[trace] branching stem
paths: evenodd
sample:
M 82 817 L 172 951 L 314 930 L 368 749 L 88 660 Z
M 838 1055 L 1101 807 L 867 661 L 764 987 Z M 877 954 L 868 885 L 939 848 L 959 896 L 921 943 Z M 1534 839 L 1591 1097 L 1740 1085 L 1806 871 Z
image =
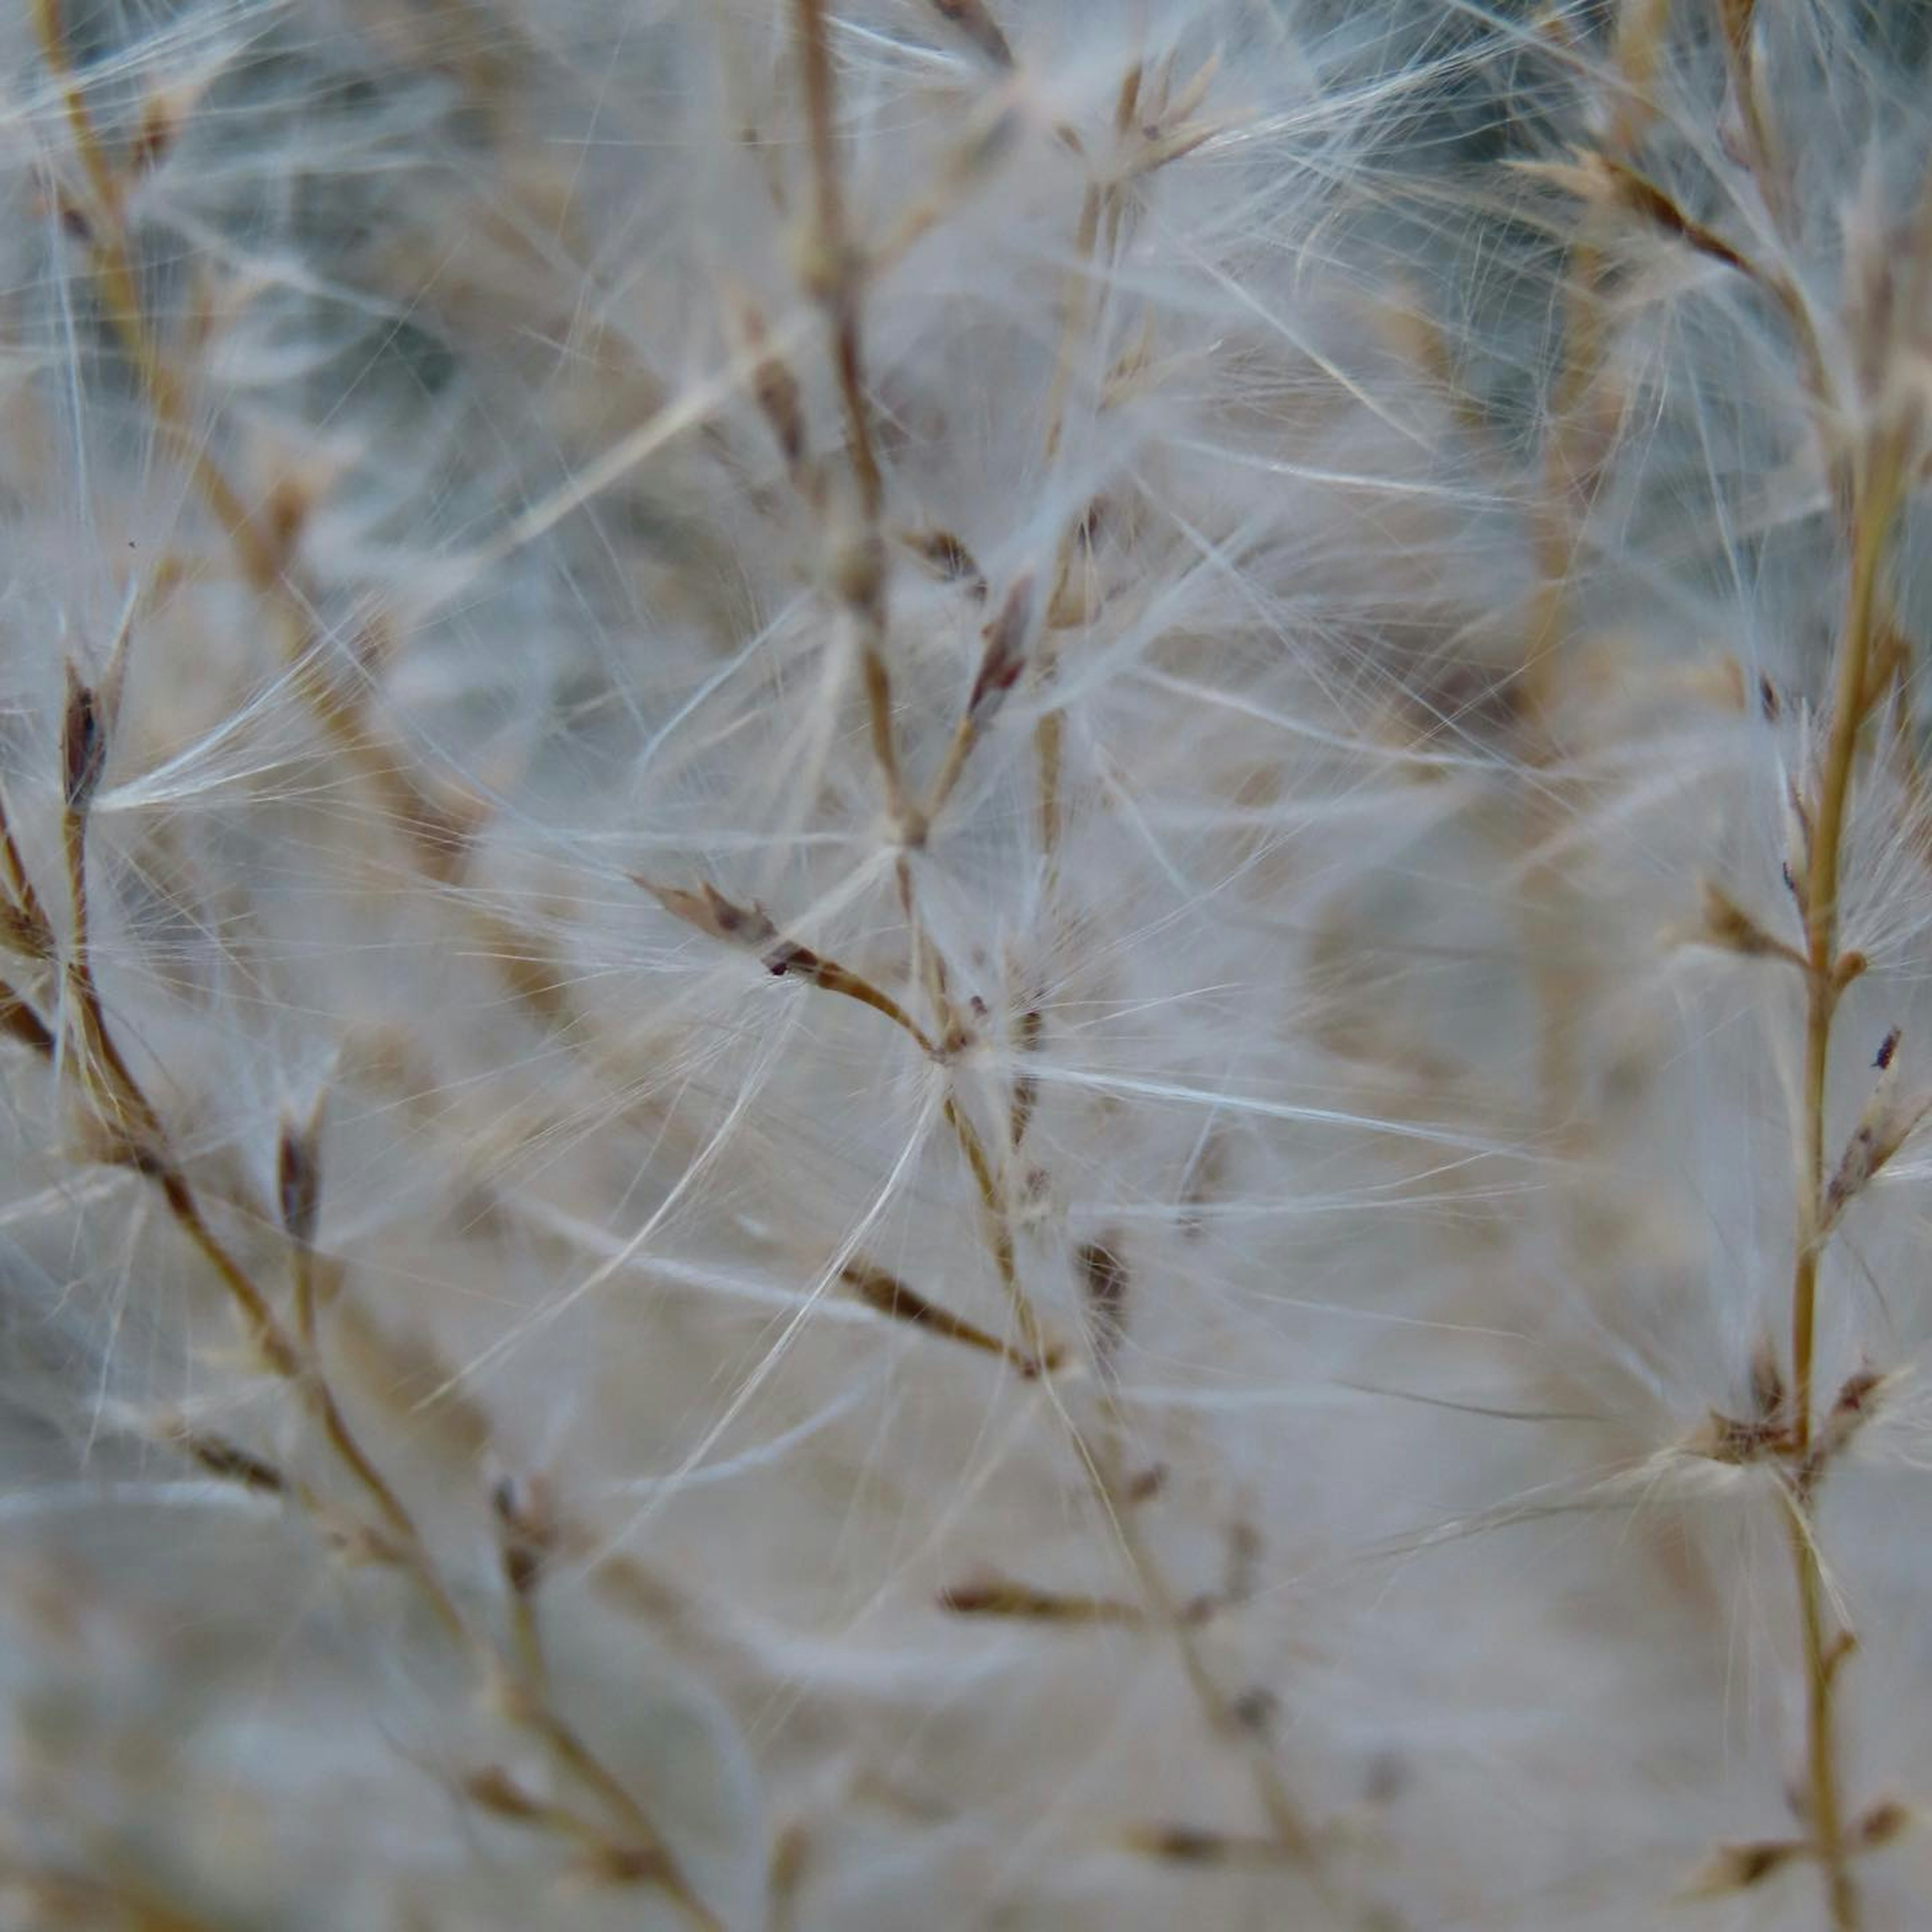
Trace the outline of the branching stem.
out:
M 1826 1099 L 1832 1027 L 1846 980 L 1838 967 L 1839 896 L 1844 839 L 1862 728 L 1876 696 L 1870 675 L 1879 573 L 1898 501 L 1900 465 L 1890 450 L 1881 451 L 1852 489 L 1850 566 L 1830 728 L 1814 806 L 1804 905 L 1807 948 L 1805 1046 L 1800 1105 L 1800 1148 L 1792 1307 L 1792 1441 L 1800 1460 L 1810 1445 L 1819 1262 L 1826 1234 L 1820 1225 L 1826 1175 Z M 1862 1915 L 1848 1857 L 1837 1760 L 1833 1690 L 1837 1650 L 1826 1611 L 1824 1586 L 1808 1499 L 1792 1510 L 1790 1540 L 1798 1594 L 1807 1692 L 1807 1774 L 1811 1830 L 1825 1876 L 1833 1932 L 1857 1932 Z

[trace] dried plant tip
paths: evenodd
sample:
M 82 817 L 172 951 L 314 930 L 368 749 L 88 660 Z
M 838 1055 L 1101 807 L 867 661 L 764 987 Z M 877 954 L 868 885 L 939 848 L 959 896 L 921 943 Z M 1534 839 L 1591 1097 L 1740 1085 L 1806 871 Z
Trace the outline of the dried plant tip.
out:
M 1874 1062 L 1879 1076 L 1836 1169 L 1826 1188 L 1820 1223 L 1821 1234 L 1834 1226 L 1845 1209 L 1882 1170 L 1932 1109 L 1932 1092 L 1901 1097 L 1898 1092 L 1900 1069 L 1897 1055 L 1900 1035 L 1896 1028 L 1888 1034 Z
M 328 1546 L 351 1568 L 387 1568 L 412 1570 L 408 1552 L 396 1540 L 368 1526 L 319 1508 L 314 1513 L 317 1528 Z
M 43 1059 L 52 1059 L 56 1044 L 53 1034 L 28 1004 L 11 986 L 0 980 L 0 1034 L 25 1046 Z
M 1895 1800 L 1882 1800 L 1874 1804 L 1861 1816 L 1854 1828 L 1856 1839 L 1862 1849 L 1876 1849 L 1892 1843 L 1903 1834 L 1912 1821 L 1912 1814 L 1904 1804 Z
M 1135 1826 L 1126 1836 L 1130 1847 L 1145 1855 L 1172 1862 L 1196 1864 L 1222 1863 L 1228 1856 L 1230 1842 L 1226 1834 L 1207 1828 L 1178 1824 Z
M 1011 46 L 984 0 L 928 0 L 934 11 L 961 33 L 993 67 L 1010 71 L 1016 64 Z
M 181 124 L 181 105 L 159 93 L 150 96 L 143 107 L 138 129 L 130 148 L 130 160 L 134 170 L 148 172 L 162 164 L 173 145 Z
M 1852 1374 L 1841 1386 L 1834 1404 L 1833 1414 L 1868 1416 L 1874 1406 L 1874 1399 L 1889 1378 L 1868 1368 Z
M 1125 1335 L 1128 1274 L 1119 1255 L 1118 1236 L 1110 1234 L 1096 1241 L 1082 1244 L 1076 1255 L 1096 1353 L 1103 1369 L 1111 1366 Z
M 1786 855 L 1783 875 L 1802 916 L 1809 919 L 1808 883 L 1812 866 L 1814 830 L 1811 814 L 1794 781 L 1787 784 L 1785 798 L 1786 824 Z
M 736 319 L 746 344 L 755 359 L 753 373 L 753 395 L 790 472 L 796 475 L 802 469 L 807 453 L 807 434 L 800 386 L 788 364 L 770 347 L 768 333 L 760 312 L 747 302 L 736 304 Z
M 1776 958 L 1804 968 L 1808 962 L 1794 947 L 1773 936 L 1714 880 L 1704 884 L 1701 926 L 1695 936 L 1700 943 L 1749 958 Z
M 278 1210 L 284 1232 L 299 1248 L 313 1247 L 319 1220 L 321 1186 L 317 1119 L 314 1117 L 302 1125 L 284 1122 L 278 1144 L 277 1180 Z
M 718 892 L 708 882 L 702 882 L 697 892 L 658 886 L 640 875 L 633 875 L 634 882 L 651 893 L 672 914 L 714 939 L 746 946 L 761 946 L 777 938 L 777 929 L 755 903 L 749 908 L 740 907 Z
M 25 866 L 8 814 L 4 789 L 0 789 L 0 944 L 35 961 L 52 960 L 57 950 L 51 925 Z
M 1125 177 L 1130 180 L 1153 172 L 1189 155 L 1223 130 L 1222 124 L 1216 122 L 1204 122 L 1179 126 L 1150 141 L 1137 154 Z
M 1221 58 L 1218 52 L 1210 53 L 1177 92 L 1169 93 L 1167 79 L 1173 57 L 1163 66 L 1159 120 L 1168 124 L 1184 121 L 1202 105 L 1220 71 Z
M 962 583 L 976 599 L 983 601 L 988 590 L 986 580 L 967 544 L 955 534 L 944 529 L 928 528 L 903 532 L 899 540 L 916 556 L 947 581 Z
M 927 1034 L 896 1000 L 866 979 L 796 942 L 783 938 L 760 906 L 741 907 L 727 899 L 706 881 L 696 892 L 657 885 L 639 874 L 632 878 L 675 916 L 713 938 L 760 952 L 765 968 L 775 977 L 794 977 L 872 1008 L 898 1024 L 928 1054 L 935 1050 Z
M 1783 1417 L 1787 1399 L 1786 1388 L 1775 1348 L 1768 1337 L 1761 1337 L 1753 1352 L 1750 1370 L 1750 1386 L 1755 1414 L 1760 1420 L 1774 1421 Z
M 985 650 L 967 706 L 968 724 L 976 731 L 994 715 L 1025 668 L 1034 613 L 1033 583 L 1030 576 L 1022 576 L 1012 586 L 996 614 L 982 629 Z
M 1166 1823 L 1133 1826 L 1125 1836 L 1127 1847 L 1144 1856 L 1168 1862 L 1188 1865 L 1276 1864 L 1294 1856 L 1288 1847 L 1274 1838 L 1234 1834 L 1181 1823 Z
M 1880 1411 L 1888 1389 L 1902 1378 L 1884 1376 L 1868 1368 L 1854 1373 L 1842 1384 L 1824 1421 L 1800 1478 L 1807 1486 L 1815 1486 L 1828 1464 L 1848 1449 L 1858 1434 Z
M 176 1432 L 172 1438 L 193 1460 L 213 1475 L 260 1493 L 279 1495 L 286 1492 L 287 1484 L 281 1472 L 274 1465 L 224 1438 L 190 1430 Z
M 1754 262 L 1690 214 L 1664 188 L 1625 163 L 1594 151 L 1566 164 L 1524 163 L 1522 171 L 1541 177 L 1591 206 L 1627 214 L 1655 233 L 1754 280 L 1762 280 Z
M 546 1815 L 547 1807 L 515 1781 L 502 1766 L 488 1766 L 465 1777 L 461 1786 L 466 1796 L 482 1809 L 500 1817 L 524 1820 L 538 1820 Z
M 1781 1420 L 1738 1419 L 1712 1409 L 1704 1424 L 1683 1444 L 1685 1454 L 1727 1465 L 1743 1466 L 1783 1451 L 1789 1438 Z
M 1687 1900 L 1713 1899 L 1756 1886 L 1808 1852 L 1808 1846 L 1802 1840 L 1764 1840 L 1720 1846 L 1689 1881 L 1679 1896 Z
M 656 1884 L 681 1892 L 675 1882 L 675 1870 L 668 1855 L 662 1847 L 645 1845 L 628 1845 L 614 1843 L 596 1846 L 585 1856 L 584 1870 L 594 1882 L 620 1886 Z
M 62 742 L 64 802 L 69 813 L 77 817 L 86 814 L 104 770 L 106 751 L 106 731 L 94 689 L 80 679 L 70 664 L 67 668 L 67 698 Z
M 1037 1104 L 1040 1084 L 1030 1072 L 1021 1072 L 1013 1081 L 1009 1122 L 1010 1133 L 1013 1148 L 1017 1150 L 1025 1138 Z M 1037 1007 L 1028 1007 L 1019 1016 L 1015 1046 L 1022 1054 L 1037 1052 L 1044 1033 L 1044 1017 Z
M 860 975 L 795 942 L 781 939 L 763 955 L 763 963 L 773 977 L 797 977 L 821 989 L 850 999 L 886 1016 L 904 1030 L 928 1054 L 935 1051 L 930 1040 L 898 1001 Z M 956 1048 L 962 1041 L 950 1036 L 948 1045 Z
M 925 1298 L 892 1274 L 860 1263 L 852 1262 L 840 1270 L 840 1279 L 861 1301 L 878 1313 L 1005 1360 L 1030 1378 L 1057 1365 L 1053 1360 L 1042 1360 L 1014 1348 L 999 1338 Z
M 520 1484 L 506 1477 L 494 1486 L 490 1502 L 500 1532 L 504 1575 L 512 1592 L 522 1598 L 532 1594 L 540 1580 L 544 1566 L 556 1548 L 560 1533 L 548 1486 L 536 1477 Z
M 0 898 L 0 946 L 21 958 L 38 962 L 50 958 L 53 944 L 51 932 L 22 908 L 4 898 Z
M 1062 1593 L 1034 1586 L 994 1572 L 983 1572 L 940 1592 L 940 1607 L 955 1616 L 1004 1618 L 1072 1624 L 1133 1625 L 1145 1621 L 1138 1606 L 1124 1601 L 1079 1593 Z

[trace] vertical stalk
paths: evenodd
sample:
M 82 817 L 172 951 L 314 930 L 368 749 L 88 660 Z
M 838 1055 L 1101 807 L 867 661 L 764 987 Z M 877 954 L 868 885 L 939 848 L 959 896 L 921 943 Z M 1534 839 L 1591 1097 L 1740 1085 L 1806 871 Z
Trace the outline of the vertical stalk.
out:
M 1823 1238 L 1818 1223 L 1826 1181 L 1826 1098 L 1832 1026 L 1846 978 L 1838 956 L 1841 850 L 1861 729 L 1876 697 L 1871 674 L 1877 577 L 1898 500 L 1899 466 L 1894 450 L 1883 449 L 1852 484 L 1850 516 L 1852 560 L 1835 678 L 1831 727 L 1814 802 L 1804 910 L 1807 940 L 1806 1018 L 1792 1312 L 1792 1446 L 1801 1465 L 1810 1446 L 1819 1263 Z M 1837 1761 L 1834 1680 L 1842 1649 L 1829 1630 L 1808 1491 L 1793 1498 L 1789 1526 L 1798 1594 L 1807 1693 L 1807 1784 L 1814 1846 L 1825 1875 L 1832 1932 L 1857 1932 L 1862 1915 L 1846 1852 Z

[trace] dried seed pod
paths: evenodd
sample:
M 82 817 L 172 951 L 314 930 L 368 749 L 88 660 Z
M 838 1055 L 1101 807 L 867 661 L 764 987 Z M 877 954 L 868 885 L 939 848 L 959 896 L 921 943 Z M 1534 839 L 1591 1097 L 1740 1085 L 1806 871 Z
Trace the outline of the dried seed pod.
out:
M 67 697 L 62 738 L 63 801 L 68 812 L 77 818 L 86 814 L 104 770 L 107 746 L 106 729 L 94 689 L 80 679 L 71 664 L 67 667 Z
M 52 1059 L 56 1044 L 53 1034 L 24 999 L 10 986 L 0 981 L 0 1034 L 26 1046 L 43 1059 Z
M 886 1271 L 854 1262 L 842 1268 L 839 1278 L 865 1304 L 879 1313 L 980 1352 L 1003 1358 L 1029 1378 L 1041 1373 L 1042 1364 L 976 1324 L 939 1306 Z
M 701 882 L 697 892 L 658 885 L 638 875 L 634 881 L 657 898 L 668 912 L 713 938 L 748 947 L 760 947 L 777 938 L 777 930 L 759 906 L 741 907 L 721 895 L 708 881 Z
M 1143 1612 L 1132 1604 L 1086 1594 L 1060 1592 L 1037 1587 L 993 1571 L 982 1572 L 940 1592 L 940 1606 L 952 1615 L 1064 1624 L 1137 1624 L 1144 1621 Z
M 1012 69 L 1016 62 L 1010 43 L 984 0 L 928 0 L 935 11 L 969 40 L 991 65 L 1003 71 Z
M 1892 1843 L 1903 1834 L 1912 1821 L 1912 1814 L 1906 1806 L 1895 1800 L 1883 1800 L 1873 1804 L 1861 1816 L 1854 1828 L 1854 1834 L 1862 1849 L 1876 1849 Z
M 1820 1210 L 1820 1232 L 1828 1232 L 1849 1205 L 1880 1172 L 1932 1109 L 1932 1092 L 1902 1096 L 1899 1091 L 1900 1070 L 1897 1056 L 1901 1034 L 1894 1028 L 1885 1037 L 1874 1063 L 1879 1076 L 1838 1165 L 1827 1184 Z
M 950 531 L 937 528 L 928 528 L 902 532 L 902 542 L 945 580 L 962 584 L 976 600 L 983 601 L 988 592 L 987 580 L 964 542 Z
M 500 1817 L 530 1821 L 543 1817 L 546 1807 L 518 1783 L 503 1767 L 492 1765 L 466 1775 L 461 1786 L 466 1796 L 483 1810 Z
M 201 1466 L 215 1476 L 262 1494 L 284 1494 L 288 1485 L 282 1472 L 272 1463 L 224 1437 L 193 1430 L 182 1430 L 172 1438 Z
M 1111 1368 L 1125 1335 L 1128 1276 L 1120 1256 L 1118 1234 L 1082 1244 L 1076 1253 L 1076 1262 L 1084 1294 L 1089 1324 L 1096 1353 L 1103 1371 Z
M 1807 1853 L 1808 1847 L 1803 1840 L 1760 1840 L 1719 1846 L 1688 1882 L 1679 1895 L 1686 1900 L 1712 1899 L 1755 1887 Z
M 1034 614 L 1034 588 L 1032 578 L 1023 575 L 1013 584 L 997 613 L 982 632 L 986 647 L 967 706 L 967 723 L 976 731 L 996 713 L 1026 666 Z
M 277 1181 L 278 1210 L 284 1232 L 301 1248 L 313 1247 L 319 1220 L 322 1185 L 319 1146 L 319 1119 L 313 1114 L 308 1121 L 298 1124 L 285 1120 L 280 1130 L 278 1152 Z
M 1694 936 L 1700 943 L 1748 958 L 1777 958 L 1804 968 L 1807 962 L 1795 947 L 1775 938 L 1714 881 L 1706 880 L 1703 890 L 1702 925 Z

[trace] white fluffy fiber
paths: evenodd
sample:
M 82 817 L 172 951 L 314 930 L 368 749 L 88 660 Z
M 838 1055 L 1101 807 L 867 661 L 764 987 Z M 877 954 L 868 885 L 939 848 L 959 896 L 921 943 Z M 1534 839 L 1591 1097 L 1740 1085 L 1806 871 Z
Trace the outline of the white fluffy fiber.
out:
M 1 1924 L 124 1932 L 676 1926 L 760 1932 L 1913 1928 L 1932 1912 L 1928 1583 L 1925 1069 L 1932 854 L 1920 777 L 1920 421 L 1932 344 L 1923 18 L 1876 0 L 1480 5 L 1449 0 L 32 0 L 0 32 L 0 781 L 14 856 L 0 866 Z M 1820 1248 L 1815 1409 L 1859 1390 L 1816 1485 L 1723 1432 L 1789 1382 L 1805 1100 L 1803 847 L 1826 782 L 1861 517 L 1891 474 L 1872 710 L 1856 748 L 1836 937 L 1868 962 L 1834 1016 L 1824 1168 L 1864 1122 L 1868 1156 Z M 1821 1842 L 1791 1523 L 1813 1540 L 1831 1664 L 1837 1849 Z M 295 1337 L 313 1276 L 316 1342 L 278 1358 L 212 1248 Z M 105 747 L 98 789 L 70 809 L 84 731 Z M 1754 151 L 1738 75 L 1755 76 L 1772 137 Z

